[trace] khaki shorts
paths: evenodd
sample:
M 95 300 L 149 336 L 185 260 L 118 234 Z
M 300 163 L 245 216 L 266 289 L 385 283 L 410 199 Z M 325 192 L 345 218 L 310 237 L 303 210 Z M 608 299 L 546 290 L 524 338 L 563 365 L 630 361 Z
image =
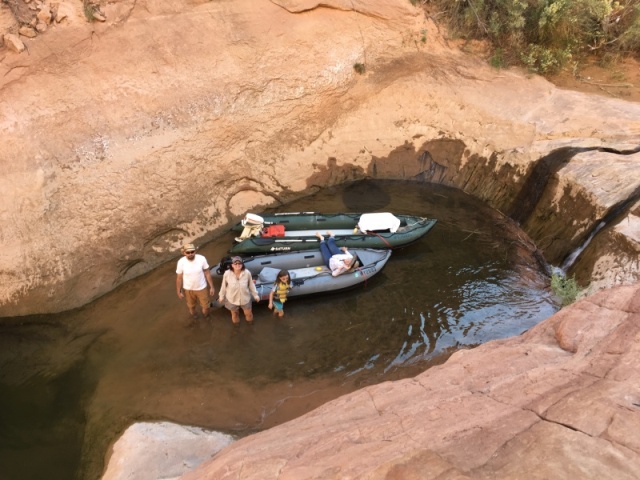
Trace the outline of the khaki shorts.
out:
M 251 301 L 248 303 L 244 305 L 238 305 L 232 304 L 227 300 L 225 299 L 224 305 L 228 310 L 233 311 L 238 311 L 241 307 L 243 311 L 251 311 L 252 303 Z
M 208 308 L 210 302 L 209 297 L 208 288 L 203 288 L 205 289 L 194 291 L 196 290 L 184 290 L 184 293 L 187 304 L 187 306 L 191 309 L 195 307 L 198 302 L 202 308 Z

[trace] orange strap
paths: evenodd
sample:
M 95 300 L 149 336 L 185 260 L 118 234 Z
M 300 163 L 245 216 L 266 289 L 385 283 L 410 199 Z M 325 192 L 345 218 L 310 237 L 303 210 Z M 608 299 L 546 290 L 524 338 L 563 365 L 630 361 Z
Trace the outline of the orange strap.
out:
M 393 249 L 392 245 L 383 237 L 381 235 L 376 232 L 367 232 L 367 235 L 373 235 L 378 237 L 391 249 Z

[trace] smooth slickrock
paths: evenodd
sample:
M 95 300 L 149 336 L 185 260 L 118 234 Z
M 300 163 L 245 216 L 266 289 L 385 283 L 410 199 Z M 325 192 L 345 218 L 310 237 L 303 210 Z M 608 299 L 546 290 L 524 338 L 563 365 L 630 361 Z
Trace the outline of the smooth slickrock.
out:
M 640 351 L 640 285 L 606 290 L 570 306 L 519 337 L 485 344 L 472 350 L 456 352 L 446 363 L 411 379 L 380 384 L 337 399 L 293 421 L 238 441 L 198 468 L 182 476 L 181 480 L 226 479 L 337 479 L 352 478 L 383 479 L 570 479 L 637 479 L 640 474 Z

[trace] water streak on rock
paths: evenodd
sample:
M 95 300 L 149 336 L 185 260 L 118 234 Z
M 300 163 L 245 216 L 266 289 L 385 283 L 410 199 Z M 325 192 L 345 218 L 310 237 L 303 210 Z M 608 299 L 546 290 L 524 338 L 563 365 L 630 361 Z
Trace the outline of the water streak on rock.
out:
M 562 263 L 560 268 L 565 272 L 572 266 L 580 255 L 587 247 L 598 233 L 605 227 L 611 224 L 616 224 L 628 215 L 628 211 L 636 202 L 640 201 L 640 186 L 638 186 L 629 197 L 613 205 L 601 219 L 595 223 L 595 227 L 585 235 L 585 240 L 582 241 L 579 247 L 569 254 Z

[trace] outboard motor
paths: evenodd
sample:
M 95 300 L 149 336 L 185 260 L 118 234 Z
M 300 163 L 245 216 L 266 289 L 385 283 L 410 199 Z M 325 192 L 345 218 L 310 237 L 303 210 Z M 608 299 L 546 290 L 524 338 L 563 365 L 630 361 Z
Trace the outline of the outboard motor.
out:
M 225 271 L 230 269 L 232 264 L 232 257 L 230 256 L 224 256 L 220 261 L 218 268 L 215 272 L 219 275 L 223 275 Z

